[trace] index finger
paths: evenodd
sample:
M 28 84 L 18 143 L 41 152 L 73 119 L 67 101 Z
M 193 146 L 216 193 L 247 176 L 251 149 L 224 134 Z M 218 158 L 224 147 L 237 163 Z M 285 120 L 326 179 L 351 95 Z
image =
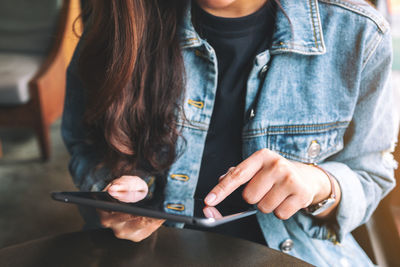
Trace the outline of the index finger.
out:
M 264 161 L 272 152 L 266 149 L 263 149 L 256 152 L 249 157 L 238 165 L 225 176 L 210 192 L 204 200 L 207 206 L 214 206 L 218 204 L 222 201 L 234 191 L 242 185 L 249 181 L 264 165 Z

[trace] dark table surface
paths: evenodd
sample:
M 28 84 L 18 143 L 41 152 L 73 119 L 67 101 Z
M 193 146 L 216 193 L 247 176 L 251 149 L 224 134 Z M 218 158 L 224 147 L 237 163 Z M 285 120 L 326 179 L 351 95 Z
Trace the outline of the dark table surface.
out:
M 0 266 L 5 267 L 10 266 L 14 267 L 23 266 L 54 266 L 58 267 L 69 266 L 83 266 L 87 267 L 96 266 L 118 267 L 123 266 L 241 266 L 312 266 L 295 258 L 280 252 L 252 242 L 210 233 L 186 229 L 180 229 L 161 227 L 157 232 L 147 239 L 139 243 L 117 239 L 110 230 L 104 229 L 78 232 L 43 238 L 1 249 L 0 254 Z

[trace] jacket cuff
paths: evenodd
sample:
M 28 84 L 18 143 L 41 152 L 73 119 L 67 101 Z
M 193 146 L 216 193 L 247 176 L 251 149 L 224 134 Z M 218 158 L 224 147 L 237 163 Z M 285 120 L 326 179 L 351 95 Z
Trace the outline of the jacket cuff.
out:
M 339 205 L 336 208 L 336 215 L 330 220 L 320 220 L 310 215 L 302 213 L 298 214 L 298 220 L 301 227 L 313 238 L 328 240 L 332 241 L 334 243 L 341 243 L 344 237 L 360 225 L 368 220 L 367 215 L 367 208 L 371 209 L 366 200 L 365 189 L 359 175 L 345 164 L 338 162 L 326 162 L 319 165 L 321 167 L 332 175 L 337 181 L 340 187 L 341 193 L 341 197 Z M 380 198 L 376 200 L 379 202 Z

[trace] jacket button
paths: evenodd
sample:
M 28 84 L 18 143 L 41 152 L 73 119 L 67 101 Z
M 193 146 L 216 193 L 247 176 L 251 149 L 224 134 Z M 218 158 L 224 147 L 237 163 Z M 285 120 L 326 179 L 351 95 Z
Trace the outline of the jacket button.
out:
M 316 140 L 313 140 L 310 145 L 307 152 L 309 157 L 311 158 L 315 158 L 316 157 L 320 154 L 321 148 L 319 144 Z
M 263 78 L 266 73 L 267 72 L 269 67 L 267 63 L 266 65 L 263 66 L 259 73 L 259 77 L 262 78 Z
M 251 109 L 250 116 L 249 115 L 250 119 L 252 119 L 256 116 L 255 115 L 254 109 Z
M 294 245 L 294 244 L 293 240 L 289 239 L 287 239 L 281 243 L 280 246 L 280 250 L 285 253 L 289 253 L 292 249 Z

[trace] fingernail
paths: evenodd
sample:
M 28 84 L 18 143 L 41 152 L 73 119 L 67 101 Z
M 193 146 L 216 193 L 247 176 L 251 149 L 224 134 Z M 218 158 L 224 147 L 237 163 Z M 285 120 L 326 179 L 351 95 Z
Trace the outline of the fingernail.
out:
M 114 184 L 108 188 L 108 191 L 115 191 L 113 192 L 118 191 L 122 191 L 123 187 L 123 186 L 118 184 Z
M 214 218 L 214 214 L 212 212 L 209 208 L 206 208 L 202 211 L 204 211 L 205 217 L 210 218 Z
M 216 195 L 215 193 L 211 193 L 209 194 L 208 194 L 204 201 L 205 201 L 207 205 L 212 205 L 212 204 L 215 200 L 217 196 Z

